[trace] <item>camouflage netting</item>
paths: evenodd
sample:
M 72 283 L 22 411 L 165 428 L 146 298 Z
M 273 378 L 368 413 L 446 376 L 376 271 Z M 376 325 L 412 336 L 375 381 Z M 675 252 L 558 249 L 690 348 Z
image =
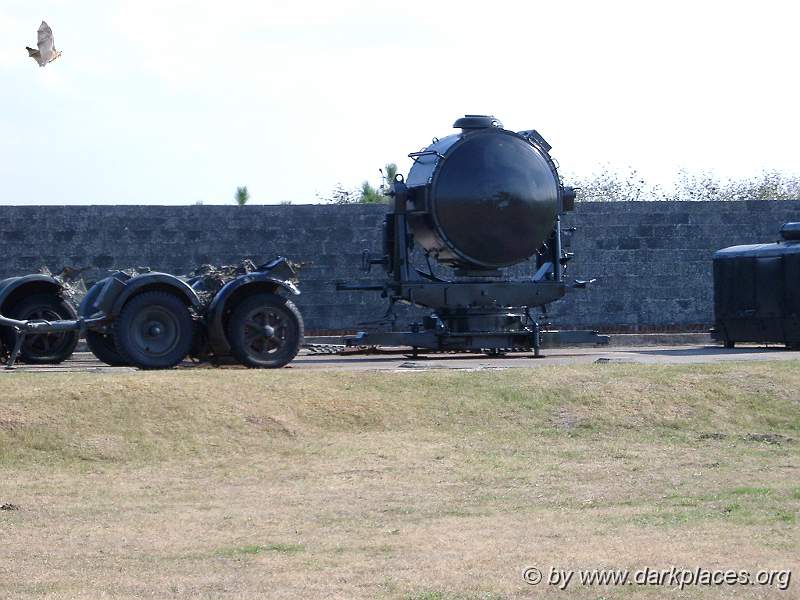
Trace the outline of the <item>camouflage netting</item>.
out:
M 73 306 L 77 307 L 87 292 L 87 287 L 82 274 L 87 268 L 81 269 L 65 266 L 60 273 L 56 274 L 51 273 L 47 266 L 40 267 L 40 273 L 53 277 L 62 287 L 62 296 Z
M 254 262 L 248 259 L 244 259 L 237 265 L 220 265 L 204 264 L 191 272 L 187 275 L 188 282 L 193 288 L 204 305 L 209 304 L 214 297 L 224 285 L 236 277 L 253 272 L 258 269 Z
M 236 277 L 257 271 L 259 267 L 251 259 L 243 259 L 240 263 L 232 265 L 223 265 L 203 264 L 186 275 L 177 275 L 184 280 L 193 288 L 204 305 L 208 305 L 223 286 Z M 54 277 L 63 287 L 63 297 L 77 308 L 87 291 L 87 285 L 82 275 L 88 268 L 78 269 L 68 266 L 63 268 L 61 272 L 55 275 L 44 265 L 39 272 Z M 119 270 L 130 277 L 134 277 L 151 272 L 152 268 L 139 266 Z M 290 263 L 291 267 L 297 272 L 308 263 Z

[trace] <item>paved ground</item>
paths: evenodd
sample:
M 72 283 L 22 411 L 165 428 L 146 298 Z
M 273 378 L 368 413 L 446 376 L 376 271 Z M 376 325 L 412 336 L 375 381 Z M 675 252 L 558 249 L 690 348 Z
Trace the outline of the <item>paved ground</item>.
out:
M 725 349 L 718 346 L 704 345 L 685 346 L 616 347 L 598 348 L 572 348 L 547 350 L 543 358 L 535 359 L 529 354 L 516 354 L 495 358 L 479 355 L 421 355 L 415 358 L 399 353 L 363 355 L 314 355 L 303 351 L 291 365 L 293 369 L 384 370 L 409 371 L 435 369 L 456 369 L 527 368 L 561 364 L 622 362 L 649 364 L 671 364 L 704 363 L 734 360 L 800 360 L 800 352 L 792 352 L 780 347 L 747 346 L 734 349 Z M 78 352 L 68 361 L 60 365 L 46 366 L 19 365 L 12 371 L 0 371 L 7 374 L 23 372 L 89 372 L 108 373 L 132 371 L 136 369 L 124 367 L 110 367 L 98 361 L 89 352 Z M 214 368 L 209 366 L 186 363 L 182 368 Z M 242 368 L 235 366 L 227 366 L 223 369 Z

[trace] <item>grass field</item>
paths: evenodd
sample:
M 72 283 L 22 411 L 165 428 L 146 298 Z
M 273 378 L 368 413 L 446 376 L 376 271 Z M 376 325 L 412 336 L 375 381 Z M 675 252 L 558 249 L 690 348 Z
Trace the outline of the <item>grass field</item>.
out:
M 800 592 L 800 369 L 795 363 L 756 362 L 698 366 L 598 365 L 480 372 L 364 373 L 354 372 L 206 370 L 120 374 L 11 374 L 0 377 L 0 503 L 14 504 L 18 510 L 0 510 L 0 598 L 403 598 L 424 600 L 528 598 L 799 598 Z M 788 591 L 776 587 L 572 586 L 567 590 L 523 582 L 524 568 L 549 569 L 674 567 L 795 570 Z

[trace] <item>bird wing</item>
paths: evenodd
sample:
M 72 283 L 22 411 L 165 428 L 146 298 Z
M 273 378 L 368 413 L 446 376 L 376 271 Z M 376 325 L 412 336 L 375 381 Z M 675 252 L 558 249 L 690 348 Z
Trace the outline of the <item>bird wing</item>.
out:
M 44 66 L 45 63 L 42 58 L 39 50 L 34 49 L 29 47 L 25 47 L 28 52 L 29 56 L 35 60 L 39 66 Z
M 38 30 L 38 38 L 37 45 L 41 56 L 49 58 L 54 52 L 54 40 L 51 28 L 43 20 Z

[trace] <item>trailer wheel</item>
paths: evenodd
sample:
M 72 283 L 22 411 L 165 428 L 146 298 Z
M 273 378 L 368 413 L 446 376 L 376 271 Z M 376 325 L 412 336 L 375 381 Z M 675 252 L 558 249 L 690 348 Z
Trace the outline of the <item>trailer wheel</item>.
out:
M 117 349 L 112 335 L 90 330 L 86 332 L 86 341 L 90 350 L 97 359 L 111 366 L 128 366 L 129 364 L 121 355 Z
M 187 356 L 192 346 L 194 329 L 192 317 L 187 307 L 176 295 L 167 292 L 153 291 L 136 295 L 124 305 L 113 327 L 113 341 L 120 355 L 127 363 L 142 369 L 164 369 L 173 367 Z
M 78 342 L 79 334 L 76 330 L 63 332 L 32 335 L 26 335 L 20 351 L 20 356 L 27 364 L 59 364 L 71 356 Z M 18 303 L 11 309 L 10 314 L 13 318 L 21 320 L 46 320 L 51 321 L 76 319 L 77 315 L 72 306 L 55 294 L 37 294 L 24 299 Z M 13 348 L 14 337 L 11 336 L 9 351 Z
M 242 364 L 251 368 L 279 368 L 289 363 L 298 353 L 302 340 L 304 327 L 301 314 L 291 301 L 275 294 L 261 293 L 245 299 L 234 310 L 228 323 L 227 334 L 233 356 Z

